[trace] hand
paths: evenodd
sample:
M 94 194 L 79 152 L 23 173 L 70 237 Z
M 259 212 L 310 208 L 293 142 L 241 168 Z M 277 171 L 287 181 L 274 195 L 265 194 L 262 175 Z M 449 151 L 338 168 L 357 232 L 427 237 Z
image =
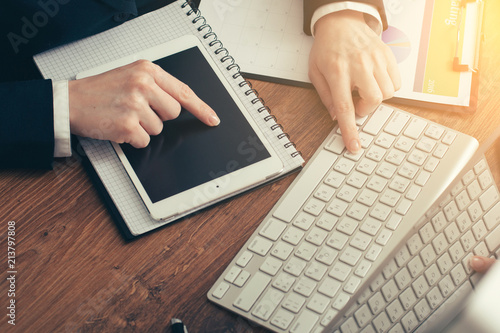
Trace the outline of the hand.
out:
M 472 269 L 480 273 L 484 273 L 497 261 L 493 258 L 489 258 L 481 256 L 472 256 L 469 263 Z
M 399 71 L 395 58 L 391 50 L 381 40 L 379 36 L 366 24 L 363 14 L 353 11 L 345 10 L 326 15 L 317 21 L 315 25 L 315 38 L 309 59 L 309 76 L 321 99 L 333 119 L 337 119 L 344 142 L 348 150 L 354 153 L 361 149 L 360 141 L 355 122 L 355 114 L 362 117 L 374 111 L 383 100 L 392 97 L 395 91 L 399 89 L 401 85 Z M 353 100 L 352 90 L 357 90 L 360 97 Z
M 207 125 L 212 126 L 218 125 L 220 121 L 216 114 L 209 106 L 196 96 L 190 88 L 166 72 L 158 66 L 146 60 L 140 60 L 133 63 L 99 75 L 69 82 L 70 127 L 72 134 L 104 140 L 110 140 L 120 143 L 129 143 L 137 148 L 145 148 L 149 143 L 151 135 L 157 135 L 163 130 L 163 121 L 174 119 L 179 116 L 182 106 Z

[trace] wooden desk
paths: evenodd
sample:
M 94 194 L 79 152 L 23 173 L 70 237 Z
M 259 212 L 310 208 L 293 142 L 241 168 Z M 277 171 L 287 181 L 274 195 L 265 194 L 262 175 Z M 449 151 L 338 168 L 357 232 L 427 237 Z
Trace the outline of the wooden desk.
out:
M 10 285 L 7 280 L 7 234 L 9 221 L 15 221 L 15 279 L 16 321 L 15 332 L 106 332 L 110 331 L 169 332 L 171 317 L 182 317 L 191 332 L 264 332 L 264 330 L 209 302 L 205 294 L 229 262 L 293 180 L 293 175 L 162 229 L 129 243 L 124 242 L 88 177 L 76 158 L 57 162 L 54 172 L 22 171 L 0 171 L 0 250 L 0 332 L 15 331 L 7 322 L 7 295 Z M 500 6 L 495 0 L 488 3 L 485 21 L 486 39 L 482 49 L 479 99 L 477 111 L 471 115 L 399 106 L 404 109 L 473 136 L 481 142 L 500 124 L 500 37 L 498 21 Z M 255 87 L 292 137 L 307 161 L 333 126 L 314 90 L 253 81 Z

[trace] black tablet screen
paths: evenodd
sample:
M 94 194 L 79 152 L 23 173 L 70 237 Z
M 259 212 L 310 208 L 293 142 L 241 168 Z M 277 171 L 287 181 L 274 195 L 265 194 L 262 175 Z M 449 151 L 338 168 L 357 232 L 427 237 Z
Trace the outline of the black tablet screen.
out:
M 229 173 L 270 157 L 268 152 L 198 48 L 194 47 L 155 61 L 160 66 L 166 71 L 188 85 L 203 100 L 215 110 L 221 120 L 220 126 L 209 127 L 183 109 L 177 119 L 164 122 L 164 128 L 161 134 L 151 137 L 151 142 L 146 148 L 136 149 L 127 144 L 122 144 L 121 147 L 153 203 L 169 197 Z

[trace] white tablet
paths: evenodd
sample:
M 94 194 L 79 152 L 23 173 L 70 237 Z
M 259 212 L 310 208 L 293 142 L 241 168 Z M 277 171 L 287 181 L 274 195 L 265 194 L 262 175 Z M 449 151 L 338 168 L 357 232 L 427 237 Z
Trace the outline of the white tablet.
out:
M 143 58 L 152 61 L 183 82 L 189 85 L 196 94 L 216 111 L 221 121 L 219 126 L 211 127 L 204 124 L 190 113 L 183 109 L 177 119 L 164 122 L 164 128 L 161 134 L 151 137 L 151 142 L 146 148 L 137 149 L 127 144 L 113 144 L 114 149 L 148 210 L 153 218 L 159 220 L 172 220 L 190 213 L 262 183 L 278 175 L 283 170 L 283 164 L 245 108 L 229 83 L 200 42 L 195 36 L 190 35 L 181 38 L 78 74 L 77 79 L 98 74 Z

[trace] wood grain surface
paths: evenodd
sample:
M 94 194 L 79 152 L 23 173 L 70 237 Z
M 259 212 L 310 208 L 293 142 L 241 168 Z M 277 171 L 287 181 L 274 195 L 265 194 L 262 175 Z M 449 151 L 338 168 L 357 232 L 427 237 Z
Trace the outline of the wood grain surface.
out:
M 293 180 L 295 174 L 167 226 L 130 242 L 124 241 L 77 157 L 58 160 L 53 171 L 0 170 L 0 332 L 170 332 L 171 317 L 182 318 L 190 332 L 265 332 L 265 330 L 209 302 L 206 293 L 226 266 Z M 477 112 L 465 113 L 395 105 L 403 109 L 475 137 L 482 143 L 500 123 L 500 2 L 486 0 L 485 37 L 482 47 Z M 313 89 L 301 88 L 260 81 L 252 81 L 253 85 L 289 134 L 307 161 L 334 125 Z M 8 221 L 15 221 L 15 286 L 16 326 L 8 324 L 9 287 L 7 259 Z

